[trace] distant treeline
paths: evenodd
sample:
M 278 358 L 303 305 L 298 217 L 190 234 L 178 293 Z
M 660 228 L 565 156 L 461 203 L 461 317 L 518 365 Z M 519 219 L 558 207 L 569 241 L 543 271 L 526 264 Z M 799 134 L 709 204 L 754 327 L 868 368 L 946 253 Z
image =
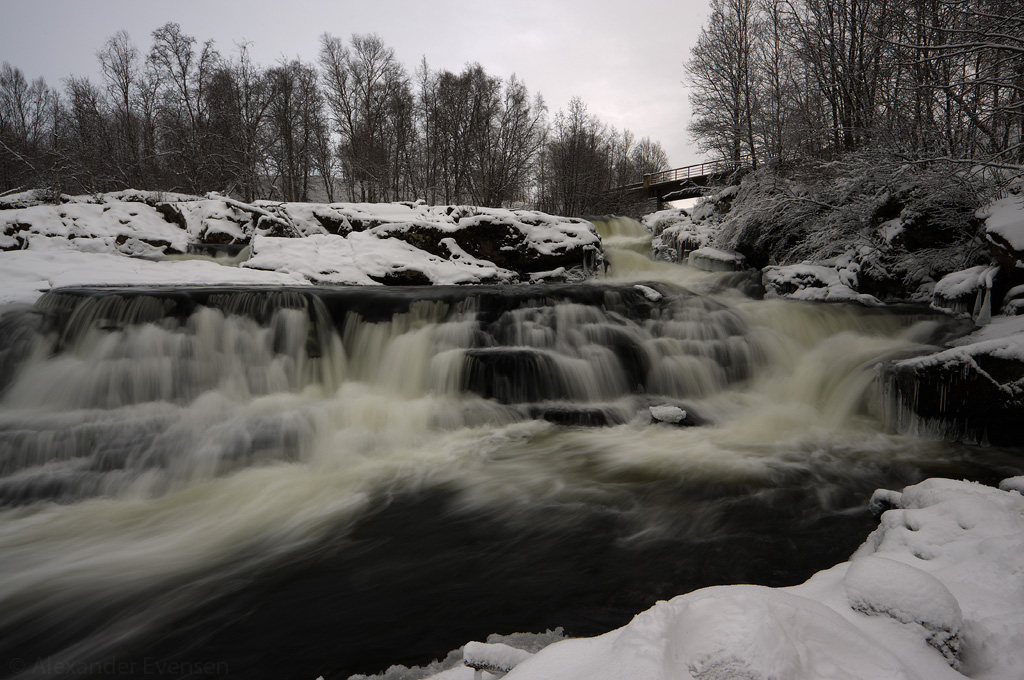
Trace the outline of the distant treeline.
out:
M 550 119 L 543 101 L 514 76 L 502 81 L 477 64 L 468 64 L 461 73 L 431 69 L 424 57 L 412 75 L 377 35 L 353 35 L 348 42 L 324 33 L 316 64 L 293 60 L 266 66 L 253 62 L 248 45 L 240 44 L 230 56 L 221 55 L 210 40 L 200 44 L 171 22 L 154 31 L 149 52 L 143 54 L 124 30 L 112 35 L 97 53 L 102 76 L 99 83 L 71 75 L 58 89 L 39 79 L 30 82 L 19 69 L 5 62 L 0 73 L 0 191 L 47 186 L 59 192 L 94 192 L 133 188 L 188 192 L 225 191 L 245 199 L 369 201 L 424 200 L 430 203 L 469 203 L 484 206 L 529 205 L 560 214 L 575 215 L 604 210 L 608 188 L 640 181 L 643 175 L 669 166 L 660 143 L 603 125 L 578 97 Z
M 793 161 L 834 159 L 850 152 L 881 150 L 907 160 L 1017 170 L 1024 168 L 1024 4 L 1019 0 L 712 0 L 708 19 L 686 65 L 694 117 L 689 129 L 704 149 L 727 159 L 752 155 L 756 160 L 785 166 Z

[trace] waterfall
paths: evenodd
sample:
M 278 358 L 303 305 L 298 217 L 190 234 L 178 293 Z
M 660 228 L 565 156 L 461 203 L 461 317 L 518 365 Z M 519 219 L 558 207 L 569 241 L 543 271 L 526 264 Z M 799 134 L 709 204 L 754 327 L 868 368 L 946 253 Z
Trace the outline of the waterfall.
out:
M 611 264 L 606 278 L 586 284 L 412 287 L 63 289 L 49 292 L 32 308 L 7 309 L 0 319 L 0 666 L 42 677 L 70 667 L 85 675 L 186 675 L 207 662 L 238 676 L 297 677 L 379 671 L 392 662 L 422 663 L 474 636 L 563 626 L 576 635 L 604 632 L 654 601 L 696 587 L 722 582 L 793 583 L 849 554 L 871 526 L 865 500 L 876 487 L 897 488 L 932 473 L 988 480 L 1022 466 L 1003 452 L 902 436 L 885 429 L 877 366 L 922 350 L 943 329 L 943 317 L 928 313 L 751 299 L 734 286 L 736 278 L 653 261 L 642 253 L 645 231 L 637 223 L 614 219 L 601 226 Z M 667 403 L 688 412 L 682 426 L 653 422 L 649 408 Z

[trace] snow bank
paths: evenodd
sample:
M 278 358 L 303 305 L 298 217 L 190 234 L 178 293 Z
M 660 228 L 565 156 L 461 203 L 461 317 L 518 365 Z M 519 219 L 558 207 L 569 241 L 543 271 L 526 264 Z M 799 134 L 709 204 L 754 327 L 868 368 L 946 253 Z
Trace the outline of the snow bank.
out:
M 778 589 L 745 585 L 708 588 L 658 603 L 621 628 L 598 637 L 560 641 L 521 661 L 505 677 L 509 680 L 680 680 L 729 678 L 807 680 L 842 678 L 849 680 L 939 680 L 969 677 L 979 680 L 1006 680 L 1019 677 L 1024 664 L 1024 535 L 1024 497 L 1015 490 L 1005 491 L 961 481 L 931 479 L 898 492 L 888 491 L 882 494 L 893 508 L 882 514 L 880 524 L 848 562 L 819 573 L 801 585 Z
M 508 282 L 515 278 L 514 272 L 496 267 L 493 263 L 476 259 L 464 252 L 453 239 L 443 239 L 451 254 L 450 259 L 434 256 L 395 238 L 380 238 L 364 232 L 353 232 L 347 237 L 325 234 L 296 239 L 257 236 L 253 243 L 251 258 L 242 264 L 243 268 L 299 275 L 318 284 L 369 285 L 401 281 L 404 277 L 409 283 L 448 284 L 490 282 Z
M 152 261 L 107 253 L 88 253 L 54 247 L 0 253 L 0 304 L 18 303 L 31 304 L 50 288 L 88 286 L 131 286 L 154 285 L 188 286 L 205 285 L 307 285 L 311 283 L 301 276 L 285 272 L 263 272 L 220 265 L 212 261 L 198 260 L 174 261 Z

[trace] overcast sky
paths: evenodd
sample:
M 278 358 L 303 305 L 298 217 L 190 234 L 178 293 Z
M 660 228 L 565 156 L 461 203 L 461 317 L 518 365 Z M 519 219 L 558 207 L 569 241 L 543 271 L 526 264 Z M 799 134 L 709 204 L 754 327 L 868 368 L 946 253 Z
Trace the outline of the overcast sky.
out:
M 0 23 L 0 60 L 19 66 L 29 79 L 42 76 L 53 86 L 69 75 L 99 77 L 95 54 L 107 38 L 120 29 L 126 29 L 144 54 L 149 48 L 151 31 L 169 21 L 179 22 L 184 32 L 201 41 L 212 38 L 223 55 L 229 55 L 240 41 L 250 41 L 256 61 L 267 66 L 284 57 L 315 61 L 319 37 L 324 31 L 346 39 L 354 33 L 378 33 L 411 73 L 424 55 L 432 68 L 459 71 L 467 62 L 480 62 L 489 74 L 506 78 L 514 72 L 533 93 L 542 92 L 552 115 L 577 94 L 587 103 L 590 112 L 612 126 L 631 129 L 638 139 L 646 135 L 661 142 L 675 167 L 701 160 L 686 131 L 689 113 L 682 66 L 708 13 L 707 0 L 474 0 L 285 0 L 0 0 L 3 19 Z

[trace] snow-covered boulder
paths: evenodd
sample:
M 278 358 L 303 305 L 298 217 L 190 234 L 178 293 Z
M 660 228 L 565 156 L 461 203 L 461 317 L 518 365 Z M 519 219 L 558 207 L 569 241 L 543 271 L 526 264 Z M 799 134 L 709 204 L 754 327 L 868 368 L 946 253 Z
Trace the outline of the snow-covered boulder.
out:
M 244 246 L 252 235 L 252 215 L 237 202 L 214 195 L 207 198 L 133 190 L 86 196 L 62 196 L 59 203 L 33 203 L 29 200 L 0 204 L 0 250 L 26 250 L 42 240 L 62 243 L 69 249 L 85 252 L 103 252 L 150 258 L 185 253 L 193 246 Z
M 690 266 L 707 271 L 716 272 L 731 272 L 743 269 L 745 262 L 744 256 L 737 252 L 708 247 L 702 247 L 689 253 L 687 262 Z
M 984 219 L 984 235 L 994 258 L 1004 266 L 1015 269 L 1024 269 L 1024 195 L 1014 195 L 994 202 L 978 211 L 977 217 Z
M 787 297 L 806 301 L 841 302 L 855 302 L 867 305 L 880 305 L 880 301 L 870 295 L 858 293 L 850 284 L 855 284 L 855 279 L 851 277 L 849 269 L 837 269 L 833 266 L 804 263 L 796 265 L 776 266 L 765 267 L 762 271 L 762 281 L 767 297 Z
M 687 411 L 671 404 L 659 404 L 661 405 L 650 406 L 649 411 L 651 416 L 652 422 L 659 422 L 669 424 L 679 425 L 683 424 L 687 417 Z
M 646 215 L 642 218 L 643 223 L 654 235 L 651 245 L 654 256 L 658 259 L 674 262 L 685 262 L 691 252 L 710 245 L 720 226 L 715 211 L 715 203 L 710 201 L 701 202 L 691 210 L 681 209 L 664 210 Z

